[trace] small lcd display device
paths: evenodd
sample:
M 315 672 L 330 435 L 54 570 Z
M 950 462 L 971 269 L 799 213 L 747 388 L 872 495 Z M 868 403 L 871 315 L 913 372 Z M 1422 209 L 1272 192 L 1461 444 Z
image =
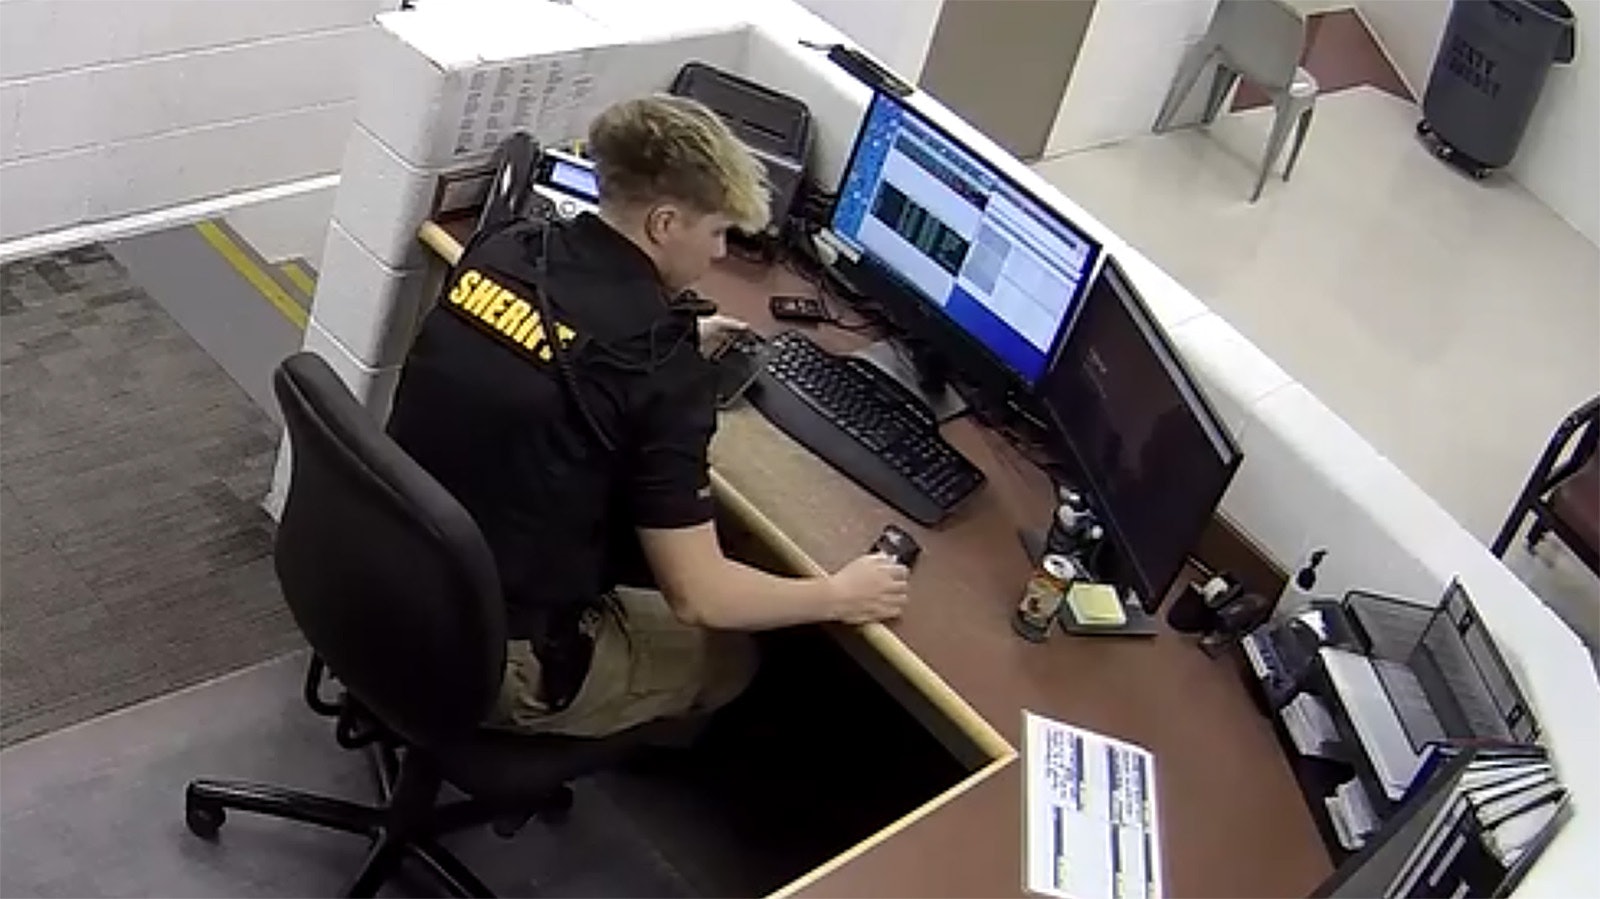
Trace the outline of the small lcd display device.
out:
M 587 165 L 574 160 L 552 154 L 552 163 L 549 180 L 551 185 L 592 201 L 598 200 L 598 183 L 593 169 Z
M 597 177 L 591 160 L 560 151 L 545 150 L 535 177 L 535 190 L 553 202 L 561 218 L 569 219 L 585 211 L 596 212 L 599 195 Z

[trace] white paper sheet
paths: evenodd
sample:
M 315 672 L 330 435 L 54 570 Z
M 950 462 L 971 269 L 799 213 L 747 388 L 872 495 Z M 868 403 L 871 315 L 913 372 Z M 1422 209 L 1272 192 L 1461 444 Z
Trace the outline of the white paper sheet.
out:
M 1026 820 L 1025 853 L 1026 889 L 1037 894 L 1078 899 L 1158 899 L 1163 893 L 1153 755 L 1141 747 L 1025 712 Z
M 610 48 L 589 48 L 481 68 L 468 76 L 462 113 L 456 125 L 451 157 L 456 159 L 491 151 L 515 130 L 526 130 L 545 146 L 556 146 L 582 136 L 597 112 L 597 87 L 612 56 Z

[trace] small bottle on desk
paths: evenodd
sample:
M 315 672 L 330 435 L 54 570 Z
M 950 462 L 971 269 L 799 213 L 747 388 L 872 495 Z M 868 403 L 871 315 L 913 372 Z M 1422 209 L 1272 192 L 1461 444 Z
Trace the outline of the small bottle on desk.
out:
M 1058 491 L 1059 503 L 1053 516 L 1051 526 L 1046 535 L 1044 552 L 1064 555 L 1080 559 L 1085 559 L 1104 534 L 1103 527 L 1095 520 L 1092 512 L 1082 495 L 1068 487 L 1061 487 Z

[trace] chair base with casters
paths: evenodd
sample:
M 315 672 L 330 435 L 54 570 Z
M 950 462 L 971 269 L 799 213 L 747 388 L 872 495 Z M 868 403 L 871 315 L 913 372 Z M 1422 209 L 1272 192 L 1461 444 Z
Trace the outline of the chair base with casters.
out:
M 566 819 L 574 800 L 568 781 L 613 764 L 648 741 L 668 739 L 685 725 L 675 721 L 643 726 L 613 737 L 594 740 L 516 735 L 488 731 L 441 760 L 408 747 L 374 724 L 348 696 L 331 703 L 319 695 L 324 670 L 321 659 L 313 658 L 307 675 L 306 700 L 317 713 L 339 718 L 336 733 L 341 746 L 365 750 L 372 766 L 379 803 L 370 805 L 253 782 L 195 779 L 185 791 L 185 821 L 192 834 L 215 841 L 230 809 L 304 823 L 365 837 L 371 846 L 361 867 L 344 886 L 341 896 L 373 896 L 407 858 L 420 863 L 451 896 L 492 897 L 492 891 L 465 865 L 439 843 L 440 836 L 487 825 L 503 838 L 512 836 L 533 817 L 556 825 Z M 438 805 L 438 796 L 447 780 L 471 795 L 481 790 L 496 797 L 492 804 L 473 797 Z
M 185 818 L 191 832 L 205 839 L 216 839 L 229 809 L 290 820 L 363 836 L 371 843 L 366 859 L 341 894 L 348 896 L 371 896 L 394 875 L 405 858 L 420 862 L 451 896 L 488 897 L 494 893 L 458 859 L 436 841 L 441 835 L 505 820 L 507 815 L 467 799 L 438 807 L 434 804 L 443 782 L 438 772 L 425 762 L 405 755 L 400 761 L 393 788 L 380 805 L 369 806 L 323 796 L 254 783 L 197 779 L 188 785 L 185 796 Z M 564 785 L 552 793 L 547 808 L 533 810 L 531 814 L 558 821 L 571 808 L 571 791 Z M 506 836 L 513 832 L 500 823 L 495 829 Z
M 1557 429 L 1541 455 L 1490 549 L 1497 556 L 1503 556 L 1529 517 L 1534 517 L 1525 542 L 1530 552 L 1550 533 L 1554 533 L 1595 574 L 1600 575 L 1600 397 L 1595 397 L 1567 416 Z

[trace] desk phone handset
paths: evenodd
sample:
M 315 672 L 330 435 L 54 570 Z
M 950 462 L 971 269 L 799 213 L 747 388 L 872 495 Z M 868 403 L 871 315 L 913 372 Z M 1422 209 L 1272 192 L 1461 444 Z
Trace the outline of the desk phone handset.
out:
M 537 206 L 549 202 L 534 190 L 534 180 L 544 154 L 540 145 L 528 132 L 519 131 L 504 140 L 496 150 L 493 159 L 494 173 L 477 223 L 476 234 L 487 234 L 503 226 L 532 217 Z

